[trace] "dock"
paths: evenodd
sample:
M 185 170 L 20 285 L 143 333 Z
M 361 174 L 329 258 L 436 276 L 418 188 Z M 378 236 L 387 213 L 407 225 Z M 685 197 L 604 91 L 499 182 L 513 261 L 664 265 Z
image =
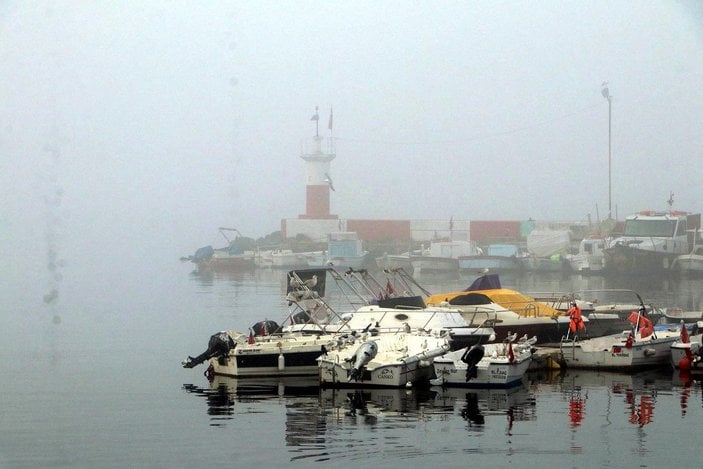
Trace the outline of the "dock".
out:
M 537 346 L 535 351 L 532 357 L 532 361 L 528 370 L 530 371 L 535 370 L 552 370 L 561 369 L 560 361 L 561 361 L 560 357 L 561 353 L 559 347 L 547 346 Z

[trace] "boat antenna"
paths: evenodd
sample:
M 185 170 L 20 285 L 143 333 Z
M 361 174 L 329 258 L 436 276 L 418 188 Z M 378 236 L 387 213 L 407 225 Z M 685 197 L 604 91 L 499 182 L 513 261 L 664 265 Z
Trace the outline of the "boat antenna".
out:
M 674 195 L 673 191 L 670 191 L 670 196 L 667 202 L 669 206 L 670 210 L 673 205 L 674 201 Z

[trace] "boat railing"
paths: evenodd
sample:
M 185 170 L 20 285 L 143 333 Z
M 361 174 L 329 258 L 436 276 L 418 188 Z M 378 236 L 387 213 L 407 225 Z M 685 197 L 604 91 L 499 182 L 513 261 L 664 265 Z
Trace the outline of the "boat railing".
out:
M 536 304 L 534 303 L 529 303 L 524 306 L 523 311 L 523 315 L 527 317 L 537 317 L 538 308 Z
M 308 331 L 312 330 L 315 331 L 319 328 L 323 333 L 327 333 L 327 327 L 334 323 L 337 328 L 334 332 L 340 332 L 346 325 L 341 316 L 324 297 L 319 295 L 314 289 L 314 285 L 302 280 L 296 270 L 289 273 L 289 282 L 294 281 L 297 285 L 296 290 L 286 295 L 289 306 L 294 306 L 289 312 L 287 319 L 293 327 L 299 321 L 295 318 L 301 318 L 301 313 L 303 319 L 301 327 L 297 328 L 300 332 L 304 330 L 309 326 Z M 334 271 L 334 269 L 328 269 L 328 271 Z
M 473 311 L 460 310 L 464 318 L 470 315 L 470 320 L 467 320 L 469 327 L 483 327 L 487 326 L 490 327 L 498 321 L 498 312 L 494 309 L 477 305 Z M 501 311 L 509 311 L 507 308 Z M 473 323 L 478 319 L 477 324 Z

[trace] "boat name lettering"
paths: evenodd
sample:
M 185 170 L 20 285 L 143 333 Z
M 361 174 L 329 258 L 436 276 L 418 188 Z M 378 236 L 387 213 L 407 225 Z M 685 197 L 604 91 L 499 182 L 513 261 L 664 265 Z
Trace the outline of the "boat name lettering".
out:
M 394 379 L 394 374 L 392 369 L 383 369 L 377 374 L 378 379 L 390 380 Z
M 497 377 L 504 378 L 506 377 L 508 373 L 506 369 L 492 369 L 491 368 L 490 373 L 492 377 Z

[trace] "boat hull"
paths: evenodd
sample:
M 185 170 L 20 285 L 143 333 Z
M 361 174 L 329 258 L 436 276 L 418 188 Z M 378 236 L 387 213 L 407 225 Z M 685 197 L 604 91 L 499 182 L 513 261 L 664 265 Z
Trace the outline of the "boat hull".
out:
M 497 256 L 492 256 L 467 256 L 459 258 L 459 269 L 462 271 L 475 271 L 473 272 L 489 271 L 494 273 L 503 272 L 512 272 L 522 270 L 523 266 L 519 259 L 515 257 Z
M 368 257 L 367 253 L 357 256 L 346 256 L 328 257 L 325 262 L 325 266 L 334 266 L 340 268 L 350 268 L 355 269 L 362 268 L 366 263 Z
M 315 376 L 318 372 L 317 358 L 325 352 L 328 345 L 331 341 L 331 337 L 317 337 L 311 336 L 301 339 L 258 342 L 254 344 L 239 344 L 225 356 L 210 359 L 213 373 L 217 375 L 236 377 Z
M 605 250 L 605 267 L 602 272 L 613 274 L 644 275 L 652 275 L 670 272 L 673 264 L 679 253 L 674 253 L 641 249 L 623 244 L 616 244 Z
M 570 321 L 568 316 L 546 317 L 535 317 L 511 315 L 507 315 L 485 318 L 487 314 L 479 312 L 470 312 L 466 310 L 461 312 L 465 320 L 470 323 L 475 324 L 480 321 L 486 327 L 492 328 L 495 332 L 495 342 L 501 342 L 514 333 L 519 337 L 526 336 L 530 337 L 537 336 L 537 345 L 558 344 L 565 338 L 574 336 L 570 329 Z M 579 332 L 579 338 L 593 338 L 618 333 L 630 327 L 630 323 L 616 315 L 596 314 L 593 319 L 583 317 L 585 328 Z
M 415 274 L 431 274 L 454 273 L 458 273 L 459 269 L 459 260 L 455 258 L 426 256 L 412 256 L 410 259 L 411 265 Z
M 319 379 L 322 386 L 348 387 L 365 386 L 396 387 L 405 386 L 409 383 L 415 383 L 421 381 L 428 381 L 433 375 L 432 361 L 428 359 L 411 358 L 407 361 L 378 366 L 364 371 L 363 377 L 357 381 L 349 381 L 350 367 L 347 363 L 334 363 L 325 359 L 321 359 L 319 365 Z
M 575 341 L 563 342 L 560 347 L 560 362 L 567 368 L 608 369 L 628 371 L 637 369 L 650 368 L 668 365 L 671 359 L 670 346 L 680 337 L 677 332 L 668 333 L 664 332 L 657 332 L 657 338 L 651 338 L 635 341 L 629 348 L 626 343 L 626 337 L 623 333 L 616 336 L 608 336 L 579 342 Z
M 523 257 L 519 258 L 523 270 L 533 272 L 569 272 L 571 269 L 571 264 L 565 257 L 551 258 L 540 258 L 538 257 L 531 256 L 527 257 Z
M 301 253 L 274 251 L 271 255 L 271 266 L 274 268 L 285 269 L 307 267 L 308 265 L 308 261 L 306 253 Z
M 703 336 L 699 335 L 691 336 L 688 343 L 684 343 L 679 340 L 675 341 L 671 346 L 671 364 L 673 368 L 678 369 L 681 360 L 689 354 L 695 354 L 700 351 L 702 339 Z
M 197 269 L 199 273 L 218 272 L 233 272 L 250 271 L 256 269 L 256 264 L 253 258 L 247 257 L 213 257 L 209 259 L 196 262 Z
M 703 255 L 685 254 L 687 255 L 681 255 L 676 258 L 675 270 L 684 275 L 703 275 Z
M 527 350 L 516 353 L 512 361 L 507 355 L 506 344 L 490 344 L 485 346 L 485 356 L 476 365 L 476 377 L 466 379 L 467 364 L 461 361 L 464 350 L 448 353 L 434 360 L 434 371 L 436 378 L 430 382 L 434 385 L 483 388 L 508 388 L 521 384 L 531 362 L 531 352 Z M 491 356 L 494 350 L 500 354 L 495 357 Z
M 361 339 L 320 356 L 318 360 L 320 385 L 324 387 L 400 387 L 420 382 L 427 382 L 433 375 L 432 361 L 449 350 L 449 345 L 446 339 L 435 337 L 401 333 L 376 336 L 367 342 Z M 357 356 L 369 342 L 374 342 L 378 351 L 357 369 L 353 368 L 359 364 Z
M 409 255 L 394 255 L 384 254 L 384 255 L 375 259 L 377 267 L 381 270 L 390 269 L 388 270 L 398 269 L 402 269 L 412 274 L 413 270 Z

